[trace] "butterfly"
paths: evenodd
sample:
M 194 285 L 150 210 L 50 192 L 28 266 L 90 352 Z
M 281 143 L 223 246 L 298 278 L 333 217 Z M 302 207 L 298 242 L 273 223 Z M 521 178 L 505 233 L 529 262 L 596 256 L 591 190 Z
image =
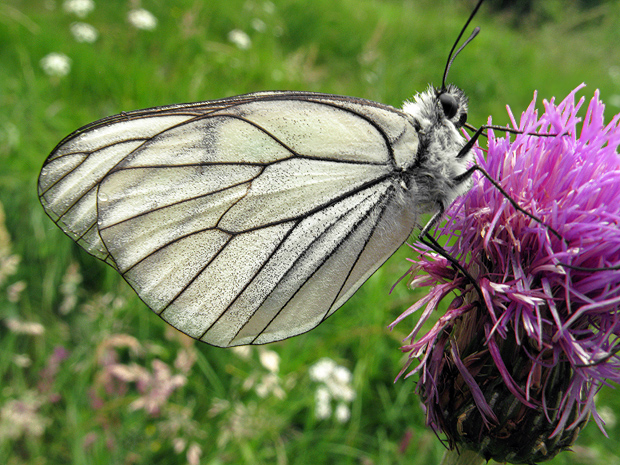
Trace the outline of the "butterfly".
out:
M 360 98 L 308 92 L 260 92 L 206 102 L 173 105 L 121 113 L 84 126 L 60 141 L 43 164 L 38 183 L 39 198 L 47 214 L 66 234 L 89 253 L 116 269 L 150 309 L 171 325 L 194 338 L 219 347 L 269 343 L 309 331 L 335 312 L 411 235 L 422 213 L 435 213 L 434 220 L 470 185 L 471 146 L 460 133 L 467 119 L 467 98 L 461 89 L 444 83 L 452 60 L 475 35 L 477 29 L 456 53 L 452 53 L 483 0 L 479 1 L 450 52 L 441 87 L 429 87 L 399 109 Z

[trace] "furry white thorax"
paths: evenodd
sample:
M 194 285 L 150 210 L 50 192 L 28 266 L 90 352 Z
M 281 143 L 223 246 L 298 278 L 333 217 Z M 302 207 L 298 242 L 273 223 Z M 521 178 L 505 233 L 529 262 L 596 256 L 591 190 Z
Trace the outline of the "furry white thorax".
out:
M 471 187 L 471 182 L 456 182 L 457 177 L 465 172 L 472 163 L 472 151 L 460 158 L 456 158 L 466 141 L 458 129 L 463 125 L 467 112 L 467 98 L 461 89 L 449 84 L 444 92 L 451 95 L 456 101 L 458 110 L 452 118 L 448 119 L 439 100 L 439 90 L 431 86 L 425 91 L 414 96 L 413 101 L 406 101 L 403 105 L 403 111 L 411 116 L 419 128 L 418 134 L 420 139 L 420 143 L 417 157 L 416 168 L 411 174 L 418 189 L 419 199 L 428 211 L 435 211 L 439 205 L 442 210 L 447 208 L 458 196 L 466 192 Z

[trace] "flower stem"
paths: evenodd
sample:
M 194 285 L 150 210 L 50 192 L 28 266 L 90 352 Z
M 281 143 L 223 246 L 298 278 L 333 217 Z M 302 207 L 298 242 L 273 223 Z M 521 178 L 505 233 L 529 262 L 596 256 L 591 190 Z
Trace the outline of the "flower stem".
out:
M 459 453 L 459 451 L 455 449 L 451 450 L 447 450 L 444 455 L 440 465 L 477 465 L 484 464 L 486 461 L 482 456 L 475 452 L 470 450 L 464 450 Z

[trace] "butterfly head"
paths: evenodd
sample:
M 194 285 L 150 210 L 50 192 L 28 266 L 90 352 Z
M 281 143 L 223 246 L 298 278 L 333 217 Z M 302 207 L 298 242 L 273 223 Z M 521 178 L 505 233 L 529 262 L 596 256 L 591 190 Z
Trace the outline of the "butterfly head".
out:
M 410 171 L 415 182 L 431 209 L 436 205 L 447 206 L 459 195 L 466 191 L 469 186 L 457 181 L 468 168 L 471 163 L 471 152 L 463 156 L 458 155 L 466 142 L 461 132 L 461 127 L 466 123 L 468 108 L 468 101 L 464 91 L 451 84 L 442 88 L 430 87 L 425 91 L 415 95 L 412 101 L 405 102 L 402 110 L 412 118 L 414 126 L 418 128 L 419 148 L 416 155 L 415 170 Z
M 425 91 L 415 95 L 412 101 L 405 102 L 403 106 L 403 111 L 412 117 L 415 125 L 419 128 L 420 135 L 428 134 L 438 131 L 443 132 L 447 131 L 453 134 L 455 138 L 459 138 L 458 131 L 467 121 L 468 107 L 468 100 L 464 92 L 459 88 L 449 83 L 445 88 L 438 88 L 431 86 Z
M 457 87 L 451 84 L 449 84 L 446 88 L 440 89 L 435 89 L 436 99 L 444 118 L 450 121 L 458 128 L 462 127 L 467 121 L 468 100 L 463 91 Z

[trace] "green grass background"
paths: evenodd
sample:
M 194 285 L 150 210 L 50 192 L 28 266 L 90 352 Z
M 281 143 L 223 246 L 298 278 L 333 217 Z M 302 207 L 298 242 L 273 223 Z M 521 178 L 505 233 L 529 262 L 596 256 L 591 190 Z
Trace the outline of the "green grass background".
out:
M 286 396 L 258 396 L 255 387 L 268 372 L 258 361 L 258 348 L 246 357 L 179 337 L 145 307 L 116 273 L 79 249 L 47 218 L 37 200 L 36 180 L 45 157 L 61 138 L 84 124 L 117 112 L 173 103 L 206 100 L 266 89 L 308 90 L 358 96 L 397 106 L 430 83 L 439 84 L 448 51 L 475 2 L 467 0 L 316 0 L 312 2 L 247 0 L 206 1 L 190 0 L 97 1 L 95 10 L 82 20 L 96 26 L 100 38 L 93 44 L 75 42 L 68 27 L 79 18 L 65 12 L 59 0 L 5 0 L 0 6 L 0 199 L 5 211 L 5 229 L 12 243 L 0 234 L 0 264 L 6 267 L 0 286 L 0 464 L 163 464 L 192 462 L 186 451 L 199 448 L 201 464 L 439 464 L 443 446 L 424 425 L 424 417 L 414 393 L 415 378 L 393 382 L 404 361 L 397 347 L 416 321 L 409 319 L 390 333 L 385 327 L 421 294 L 401 285 L 388 297 L 389 288 L 408 267 L 406 246 L 387 262 L 337 314 L 308 334 L 266 347 L 280 355 L 278 382 Z M 620 5 L 617 1 L 576 3 L 558 0 L 541 2 L 529 13 L 519 15 L 485 4 L 473 23 L 483 27 L 480 35 L 455 62 L 448 79 L 463 88 L 470 98 L 470 122 L 478 127 L 491 114 L 496 124 L 507 123 L 505 104 L 519 114 L 537 89 L 540 98 L 562 97 L 583 81 L 589 86 L 581 93 L 589 98 L 597 87 L 608 106 L 607 118 L 620 111 Z M 349 422 L 315 419 L 314 397 L 317 386 L 308 376 L 308 368 L 323 356 L 351 369 L 356 393 Z M 134 382 L 113 383 L 105 377 L 107 356 L 127 366 L 151 371 L 155 359 L 188 378 L 153 415 L 131 405 L 143 395 Z M 619 427 L 610 422 L 606 439 L 593 423 L 586 427 L 572 453 L 559 454 L 552 464 L 620 464 Z M 62 78 L 46 76 L 39 61 L 50 52 L 62 52 L 72 59 L 71 73 Z M 129 9 L 141 4 L 159 19 L 154 31 L 135 30 L 125 19 Z M 599 405 L 613 416 L 620 414 L 620 395 L 608 387 L 599 395 Z M 226 38 L 233 28 L 245 31 L 253 41 L 250 49 L 240 50 Z M 10 320 L 43 324 L 44 334 L 30 335 L 10 329 Z M 181 373 L 174 363 L 180 353 L 196 358 L 187 373 Z M 16 405 L 24 411 L 25 431 L 7 412 Z M 68 357 L 56 365 L 50 357 L 61 346 Z M 18 298 L 9 296 L 16 282 L 27 285 Z M 19 265 L 10 269 L 10 256 L 20 257 Z M 264 23 L 264 31 L 254 29 L 257 19 Z

